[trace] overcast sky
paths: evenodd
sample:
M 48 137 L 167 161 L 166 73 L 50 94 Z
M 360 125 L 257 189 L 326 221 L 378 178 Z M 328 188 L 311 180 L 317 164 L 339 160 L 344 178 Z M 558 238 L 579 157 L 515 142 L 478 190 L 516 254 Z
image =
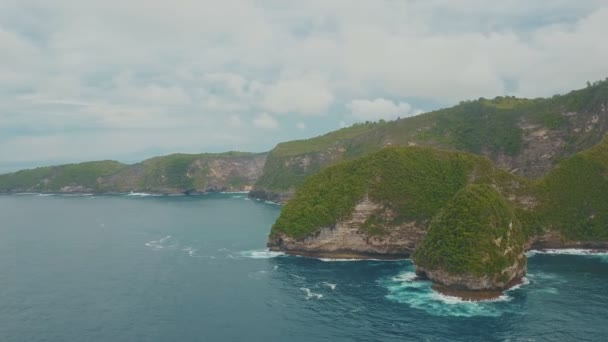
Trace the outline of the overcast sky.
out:
M 499 1 L 465 0 L 370 1 L 356 0 L 259 1 L 143 0 L 0 0 L 0 172 L 38 164 L 111 158 L 129 162 L 172 152 L 265 151 L 281 141 L 315 136 L 358 121 L 401 118 L 453 104 L 461 100 L 506 95 L 533 97 L 562 93 L 608 76 L 608 0 Z

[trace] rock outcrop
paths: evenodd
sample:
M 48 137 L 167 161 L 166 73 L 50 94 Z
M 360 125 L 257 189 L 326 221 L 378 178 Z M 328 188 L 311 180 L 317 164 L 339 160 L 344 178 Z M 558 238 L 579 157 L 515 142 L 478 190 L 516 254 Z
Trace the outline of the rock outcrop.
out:
M 0 175 L 0 192 L 35 192 L 80 193 L 86 192 L 105 193 L 144 192 L 170 194 L 192 194 L 222 191 L 250 191 L 262 172 L 266 159 L 266 153 L 257 154 L 231 152 L 219 154 L 177 154 L 149 159 L 137 164 L 127 165 L 112 161 L 91 162 L 38 168 L 31 170 L 24 170 L 9 174 Z
M 406 222 L 389 228 L 386 234 L 378 235 L 371 234 L 363 228 L 366 221 L 376 213 L 386 209 L 380 203 L 375 203 L 367 196 L 357 204 L 349 218 L 338 222 L 331 226 L 322 228 L 312 235 L 299 239 L 293 238 L 283 233 L 278 233 L 269 240 L 268 246 L 271 250 L 284 251 L 293 254 L 318 257 L 351 258 L 371 257 L 391 259 L 409 257 L 417 244 L 421 241 L 425 234 L 426 229 L 415 222 Z

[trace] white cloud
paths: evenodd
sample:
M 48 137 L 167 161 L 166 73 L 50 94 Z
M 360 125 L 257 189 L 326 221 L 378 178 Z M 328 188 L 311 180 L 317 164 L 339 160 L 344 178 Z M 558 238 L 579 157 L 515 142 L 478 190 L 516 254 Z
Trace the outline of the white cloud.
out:
M 299 78 L 294 78 L 285 80 L 281 80 L 267 87 L 262 105 L 266 110 L 276 113 L 286 113 L 291 112 L 300 113 L 306 115 L 322 115 L 327 114 L 327 109 L 333 101 L 334 97 L 330 89 L 327 78 L 320 74 L 316 73 L 312 74 L 307 74 Z
M 175 4 L 157 0 L 107 0 L 75 1 L 0 0 L 0 145 L 12 148 L 0 150 L 0 160 L 37 158 L 36 145 L 68 138 L 67 145 L 83 146 L 94 133 L 105 134 L 90 151 L 90 158 L 147 149 L 145 144 L 178 147 L 174 142 L 203 151 L 214 149 L 265 150 L 301 132 L 299 122 L 307 121 L 310 136 L 329 130 L 340 120 L 371 120 L 416 114 L 422 103 L 444 107 L 465 99 L 500 95 L 551 96 L 608 76 L 608 44 L 602 44 L 608 31 L 608 4 L 603 0 L 537 2 L 521 0 L 506 1 L 487 7 L 484 0 L 358 1 L 356 7 L 348 0 L 314 0 L 281 4 L 248 0 L 204 1 L 184 0 Z M 74 152 L 57 143 L 38 147 L 46 154 L 67 158 Z M 289 113 L 285 126 L 269 135 L 264 128 L 278 127 L 276 116 Z M 105 138 L 120 134 L 129 135 L 131 143 L 120 146 Z M 407 99 L 407 103 L 387 99 Z M 71 134 L 79 129 L 87 134 Z
M 351 101 L 347 106 L 350 110 L 353 117 L 358 121 L 376 121 L 381 119 L 388 120 L 393 120 L 399 117 L 405 117 L 414 115 L 418 113 L 417 111 L 413 111 L 411 106 L 407 103 L 401 102 L 396 103 L 392 101 L 382 98 L 378 98 L 373 100 L 360 99 Z
M 305 130 L 307 129 L 307 125 L 306 124 L 302 122 L 298 122 L 297 124 L 296 122 L 296 127 L 300 130 Z
M 279 123 L 272 116 L 267 113 L 262 113 L 260 114 L 254 118 L 253 123 L 256 127 L 264 129 L 275 129 L 279 127 Z

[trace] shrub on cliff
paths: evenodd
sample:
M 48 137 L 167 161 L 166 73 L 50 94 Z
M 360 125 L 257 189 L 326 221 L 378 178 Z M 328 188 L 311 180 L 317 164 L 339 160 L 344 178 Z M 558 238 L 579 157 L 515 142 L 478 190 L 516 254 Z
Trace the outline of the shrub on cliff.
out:
M 454 197 L 433 219 L 426 237 L 418 247 L 412 259 L 417 266 L 427 270 L 440 270 L 452 274 L 471 274 L 475 276 L 482 276 L 501 277 L 503 270 L 515 264 L 522 255 L 526 239 L 512 205 L 497 191 L 490 185 L 471 184 L 457 193 Z
M 372 201 L 381 204 L 394 213 L 388 222 L 374 222 L 386 226 L 390 226 L 406 221 L 428 222 L 458 191 L 472 181 L 493 184 L 500 187 L 502 183 L 519 182 L 518 178 L 493 168 L 489 160 L 472 154 L 421 147 L 391 147 L 356 160 L 338 164 L 310 177 L 298 190 L 294 198 L 284 207 L 280 216 L 273 227 L 272 234 L 283 233 L 296 238 L 301 238 L 349 217 L 354 207 L 367 194 Z

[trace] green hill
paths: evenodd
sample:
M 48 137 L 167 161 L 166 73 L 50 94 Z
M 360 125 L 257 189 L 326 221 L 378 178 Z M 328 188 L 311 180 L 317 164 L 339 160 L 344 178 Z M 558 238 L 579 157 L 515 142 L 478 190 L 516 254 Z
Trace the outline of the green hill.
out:
M 228 152 L 219 154 L 176 154 L 152 158 L 136 164 L 128 165 L 113 161 L 90 162 L 39 168 L 0 175 L 0 192 L 119 192 L 140 191 L 162 193 L 174 193 L 231 190 L 249 190 L 260 175 L 267 155 L 236 152 Z
M 608 248 L 608 136 L 597 145 L 562 161 L 555 169 L 541 179 L 529 180 L 496 168 L 484 157 L 468 153 L 421 147 L 390 147 L 354 160 L 339 163 L 310 177 L 298 188 L 293 199 L 286 204 L 271 231 L 268 244 L 272 249 L 307 255 L 361 255 L 398 253 L 394 255 L 411 254 L 419 272 L 443 285 L 471 289 L 501 289 L 525 274 L 525 257 L 522 253 L 538 240 L 550 236 L 558 236 L 553 247 L 560 248 L 570 246 Z M 383 246 L 390 246 L 392 250 L 388 251 Z
M 263 174 L 256 183 L 254 197 L 284 200 L 310 175 L 341 161 L 353 159 L 379 150 L 387 146 L 408 146 L 415 145 L 458 150 L 484 155 L 493 161 L 501 168 L 529 178 L 538 178 L 550 171 L 560 160 L 592 146 L 600 141 L 604 133 L 608 132 L 608 81 L 601 81 L 580 90 L 573 91 L 565 95 L 535 99 L 522 99 L 511 97 L 501 97 L 462 102 L 456 106 L 412 117 L 389 122 L 359 124 L 311 139 L 281 143 L 269 153 Z

